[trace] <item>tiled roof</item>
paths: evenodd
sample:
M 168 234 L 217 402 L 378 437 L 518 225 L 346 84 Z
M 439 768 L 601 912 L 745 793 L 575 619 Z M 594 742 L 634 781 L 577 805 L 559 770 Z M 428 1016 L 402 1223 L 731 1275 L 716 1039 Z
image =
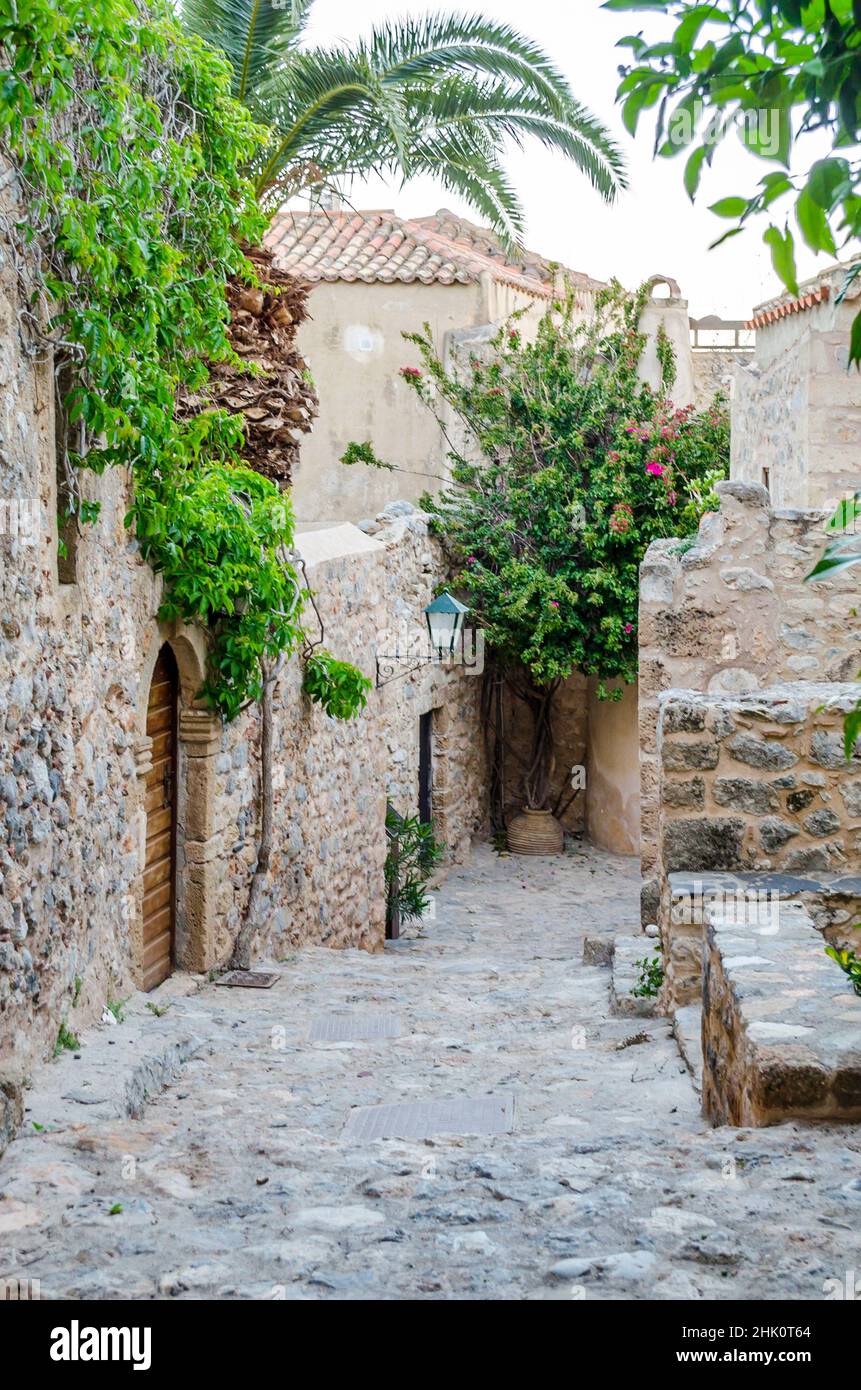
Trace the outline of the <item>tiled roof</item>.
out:
M 759 329 L 785 317 L 800 313 L 828 300 L 830 296 L 830 287 L 825 283 L 796 298 L 782 298 L 761 308 L 753 318 L 744 325 L 748 329 Z
M 392 210 L 360 211 L 293 211 L 285 209 L 275 217 L 266 239 L 279 267 L 308 282 L 339 281 L 463 284 L 474 283 L 488 272 L 497 280 L 538 297 L 550 298 L 554 275 L 549 262 L 532 253 L 522 251 L 514 261 L 509 260 L 494 234 L 443 210 L 431 217 L 409 220 L 398 218 Z M 574 275 L 575 282 L 586 286 L 597 285 L 586 276 Z
M 837 262 L 825 267 L 815 276 L 800 284 L 797 294 L 785 293 L 756 306 L 753 317 L 744 325 L 748 328 L 761 328 L 788 316 L 804 312 L 826 302 L 839 292 L 849 300 L 856 300 L 861 294 L 861 277 L 857 277 L 854 284 L 847 284 L 847 278 L 861 263 L 861 258 L 856 256 L 844 262 Z

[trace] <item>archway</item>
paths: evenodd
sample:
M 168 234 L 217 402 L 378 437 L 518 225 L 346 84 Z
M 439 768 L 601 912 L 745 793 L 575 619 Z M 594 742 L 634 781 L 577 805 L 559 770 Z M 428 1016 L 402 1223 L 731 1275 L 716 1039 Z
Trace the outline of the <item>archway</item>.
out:
M 221 719 L 197 701 L 205 670 L 205 640 L 202 633 L 183 626 L 162 624 L 154 631 L 140 675 L 135 753 L 138 777 L 138 854 L 140 869 L 136 885 L 132 951 L 133 967 L 140 988 L 152 989 L 174 969 L 203 973 L 219 964 L 217 902 L 222 850 L 216 804 L 216 757 L 221 744 Z M 172 911 L 166 914 L 166 867 L 172 871 Z M 170 929 L 169 967 L 165 969 L 165 932 Z M 169 719 L 164 702 L 170 693 L 172 714 Z M 165 774 L 170 775 L 170 796 L 166 796 Z M 168 723 L 173 729 L 172 741 L 165 737 Z M 170 859 L 168 854 L 168 834 L 172 835 Z

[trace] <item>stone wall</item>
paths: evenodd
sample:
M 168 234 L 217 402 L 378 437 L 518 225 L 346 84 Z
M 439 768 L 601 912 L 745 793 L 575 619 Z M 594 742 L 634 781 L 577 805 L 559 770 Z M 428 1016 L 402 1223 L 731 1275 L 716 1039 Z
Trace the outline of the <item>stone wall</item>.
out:
M 763 487 L 728 482 L 719 485 L 720 510 L 704 517 L 693 543 L 662 539 L 650 546 L 641 568 L 640 617 L 640 754 L 644 922 L 656 921 L 658 889 L 660 770 L 657 745 L 658 703 L 661 693 L 671 688 L 730 695 L 757 691 L 777 682 L 804 679 L 843 681 L 855 678 L 861 653 L 861 619 L 856 612 L 858 576 L 851 571 L 827 583 L 805 584 L 804 578 L 824 550 L 826 512 L 771 511 Z
M 798 298 L 786 295 L 758 307 L 753 322 L 757 329 L 755 361 L 737 374 L 733 399 L 732 456 L 731 477 L 737 481 L 766 484 L 777 507 L 826 507 L 857 486 L 859 450 L 861 446 L 861 377 L 847 370 L 851 324 L 858 310 L 861 282 L 856 281 L 840 304 L 837 300 L 846 278 L 846 267 L 836 267 L 801 286 Z
M 746 873 L 750 886 L 758 882 L 751 874 L 768 875 L 769 892 L 784 896 L 789 878 L 798 893 L 805 878 L 810 891 L 825 878 L 853 874 L 861 852 L 861 753 L 847 763 L 843 750 L 842 718 L 858 699 L 857 685 L 799 681 L 740 696 L 698 694 L 689 690 L 672 690 L 660 696 L 657 738 L 659 805 L 657 810 L 659 915 L 671 1000 L 682 1003 L 698 995 L 701 968 L 702 913 L 681 911 L 670 897 L 680 874 L 720 886 L 714 875 Z
M 16 289 L 4 247 L 0 246 L 0 493 L 4 532 L 0 540 L 0 1046 L 4 1068 L 20 1076 L 53 1047 L 61 1021 L 74 1030 L 141 985 L 145 775 L 152 765 L 152 742 L 145 734 L 150 678 L 162 643 L 170 642 L 179 668 L 176 955 L 178 968 L 203 972 L 226 962 L 244 907 L 256 852 L 259 729 L 254 710 L 227 726 L 195 702 L 206 662 L 202 632 L 156 622 L 161 588 L 122 525 L 129 503 L 129 479 L 121 470 L 82 478 L 85 497 L 101 503 L 101 516 L 79 539 L 69 583 L 58 576 L 52 371 L 30 360 L 18 339 Z M 291 661 L 276 691 L 276 837 L 267 928 L 259 950 L 278 953 L 299 941 L 380 949 L 384 933 L 383 877 L 385 801 L 388 793 L 403 811 L 417 810 L 418 715 L 434 710 L 436 754 L 434 813 L 451 858 L 460 857 L 483 822 L 486 796 L 477 678 L 426 666 L 370 695 L 364 715 L 347 725 L 329 719 L 302 695 L 299 662 Z M 374 677 L 377 636 L 399 619 L 417 621 L 442 575 L 442 561 L 419 513 L 386 514 L 374 539 L 349 527 L 300 539 L 324 624 L 326 645 Z
M 734 399 L 738 380 L 750 365 L 753 355 L 751 351 L 701 348 L 692 351 L 694 391 L 693 403 L 698 411 L 706 410 L 712 403 L 719 392 L 730 402 Z

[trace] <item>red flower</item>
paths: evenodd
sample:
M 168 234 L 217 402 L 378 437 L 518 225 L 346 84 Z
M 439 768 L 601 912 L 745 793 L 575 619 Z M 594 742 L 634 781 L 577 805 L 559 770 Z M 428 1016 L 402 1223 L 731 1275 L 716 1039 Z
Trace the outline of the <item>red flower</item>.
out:
M 421 379 L 422 375 L 421 371 L 415 367 L 404 367 L 400 369 L 400 374 L 404 379 L 412 381 L 417 381 Z

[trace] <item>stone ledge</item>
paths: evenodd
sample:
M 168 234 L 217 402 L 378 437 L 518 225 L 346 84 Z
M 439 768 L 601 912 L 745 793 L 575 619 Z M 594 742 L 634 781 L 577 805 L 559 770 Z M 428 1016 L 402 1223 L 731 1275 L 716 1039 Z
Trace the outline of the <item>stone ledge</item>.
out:
M 36 1069 L 26 1100 L 22 1138 L 34 1132 L 34 1126 L 54 1131 L 91 1118 L 140 1118 L 148 1100 L 179 1076 L 182 1066 L 205 1046 L 193 997 L 181 997 L 182 988 L 197 989 L 196 977 L 176 975 L 149 995 L 137 994 L 126 1003 L 124 1021 L 119 1024 L 102 1024 L 81 1034 L 79 1050 L 67 1051 Z M 147 1008 L 147 1004 L 166 1010 L 160 1018 Z
M 861 1003 L 837 966 L 825 954 L 822 939 L 800 900 L 782 904 L 777 926 L 771 913 L 706 911 L 703 974 L 703 1101 L 705 1113 L 715 1124 L 765 1126 L 789 1119 L 861 1121 Z
M 775 905 L 770 909 L 779 919 L 784 907 L 792 914 L 802 910 L 810 914 L 813 927 L 832 945 L 844 946 L 858 944 L 858 934 L 845 922 L 861 919 L 861 877 L 831 873 L 805 875 L 775 871 L 746 871 L 713 873 L 675 872 L 668 875 L 669 907 L 674 931 L 703 927 L 708 909 L 712 907 L 725 908 L 727 899 L 741 900 L 756 895 Z M 680 905 L 685 902 L 690 905 L 687 913 Z

